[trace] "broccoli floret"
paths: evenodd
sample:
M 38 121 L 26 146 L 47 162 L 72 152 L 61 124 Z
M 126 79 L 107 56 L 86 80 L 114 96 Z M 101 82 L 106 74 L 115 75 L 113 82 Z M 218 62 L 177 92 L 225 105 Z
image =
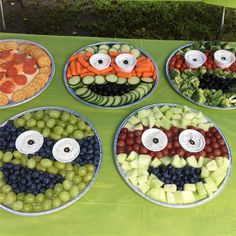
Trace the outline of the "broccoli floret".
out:
M 194 92 L 196 93 L 194 93 L 192 98 L 196 101 L 200 103 L 205 103 L 206 102 L 206 98 L 204 94 L 204 90 L 200 89 L 199 89 Z
M 202 76 L 207 72 L 207 70 L 205 66 L 202 66 L 199 71 Z
M 172 70 L 170 72 L 170 76 L 173 80 L 176 76 L 180 75 L 180 71 L 176 69 Z
M 177 75 L 174 80 L 178 88 L 180 88 L 182 85 L 183 84 L 183 80 L 180 75 Z
M 204 90 L 204 96 L 205 94 L 207 104 L 210 105 L 216 106 L 219 105 L 222 97 L 223 92 L 221 91 L 223 90 Z
M 197 88 L 199 87 L 200 83 L 199 79 L 197 78 L 199 77 L 194 76 L 190 79 L 190 83 L 192 87 Z
M 184 95 L 190 98 L 192 97 L 195 91 L 195 90 L 191 88 L 187 88 L 183 90 L 182 91 L 183 95 Z
M 232 95 L 232 96 L 228 98 L 226 97 L 224 97 L 221 99 L 220 106 L 224 107 L 228 107 L 235 106 L 236 104 L 236 95 Z

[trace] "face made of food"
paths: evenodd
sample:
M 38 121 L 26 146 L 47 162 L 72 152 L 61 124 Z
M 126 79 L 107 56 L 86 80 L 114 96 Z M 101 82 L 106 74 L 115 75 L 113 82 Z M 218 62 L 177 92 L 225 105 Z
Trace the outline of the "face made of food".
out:
M 156 79 L 156 70 L 152 60 L 139 50 L 132 45 L 122 44 L 102 44 L 97 46 L 89 46 L 82 51 L 74 55 L 69 59 L 69 63 L 66 69 L 66 76 L 69 86 L 74 92 L 76 96 L 87 102 L 100 106 L 108 106 L 115 107 L 129 104 L 141 99 L 149 93 L 153 87 Z
M 71 201 L 79 195 L 87 186 L 93 178 L 100 161 L 100 148 L 99 141 L 92 129 L 83 119 L 65 111 L 48 109 L 29 112 L 13 120 L 9 120 L 4 126 L 0 127 L 0 190 L 0 203 L 4 206 L 19 212 L 34 213 L 55 209 Z
M 201 112 L 194 112 L 186 107 L 173 107 L 165 106 L 159 107 L 154 107 L 141 110 L 136 114 L 130 117 L 118 135 L 116 144 L 117 162 L 126 179 L 137 189 L 144 194 L 155 200 L 165 203 L 172 204 L 187 204 L 197 202 L 210 196 L 217 191 L 226 177 L 229 166 L 229 153 L 224 139 L 217 129 L 203 116 Z

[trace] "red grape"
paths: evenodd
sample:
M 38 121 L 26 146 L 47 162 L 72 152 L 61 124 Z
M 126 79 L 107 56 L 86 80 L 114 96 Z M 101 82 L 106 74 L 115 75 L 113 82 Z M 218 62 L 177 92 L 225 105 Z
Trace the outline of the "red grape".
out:
M 128 131 L 128 129 L 126 128 L 122 128 L 121 133 L 127 133 Z
M 173 134 L 171 130 L 169 130 L 165 132 L 166 136 L 169 138 L 170 138 L 174 135 Z
M 152 151 L 149 151 L 148 153 L 151 157 L 155 158 L 153 157 L 156 157 L 156 153 Z
M 143 131 L 141 130 L 136 130 L 134 135 L 137 137 L 140 137 L 142 135 Z
M 185 156 L 185 152 L 183 148 L 179 148 L 176 150 L 177 154 L 181 157 L 184 157 Z
M 134 151 L 138 153 L 140 148 L 140 146 L 141 145 L 135 144 L 132 146 Z
M 124 133 L 120 133 L 119 136 L 119 140 L 125 140 L 126 138 L 126 134 Z
M 215 142 L 215 143 L 212 144 L 212 148 L 217 149 L 219 148 L 219 144 Z
M 221 150 L 219 149 L 215 149 L 213 152 L 213 154 L 215 157 L 220 156 L 221 156 Z
M 117 150 L 117 154 L 124 153 L 125 153 L 125 149 L 122 147 L 118 147 Z
M 129 153 L 132 151 L 133 151 L 133 147 L 131 146 L 126 146 L 126 152 Z
M 141 137 L 136 137 L 135 139 L 135 143 L 138 144 L 142 144 Z
M 169 154 L 169 150 L 166 148 L 162 150 L 163 157 L 164 156 L 168 156 Z
M 130 131 L 130 133 L 129 131 L 127 135 L 128 137 L 129 138 L 134 138 L 134 132 Z
M 126 139 L 126 144 L 129 145 L 133 145 L 135 143 L 134 139 Z
M 164 156 L 162 152 L 160 151 L 156 153 L 156 157 L 159 159 L 163 157 Z
M 148 149 L 143 146 L 141 146 L 139 151 L 141 155 L 142 154 L 147 154 L 148 153 Z
M 173 147 L 176 148 L 176 149 L 180 147 L 180 144 L 178 140 L 175 140 L 173 143 Z
M 117 142 L 117 146 L 120 147 L 124 147 L 125 146 L 125 142 L 122 140 L 120 140 Z

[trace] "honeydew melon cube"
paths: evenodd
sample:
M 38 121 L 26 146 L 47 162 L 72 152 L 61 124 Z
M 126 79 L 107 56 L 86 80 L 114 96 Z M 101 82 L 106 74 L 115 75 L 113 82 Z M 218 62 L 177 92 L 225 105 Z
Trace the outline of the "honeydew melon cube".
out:
M 213 191 L 211 185 L 208 183 L 204 183 L 204 186 L 207 192 L 207 193 L 209 196 L 213 194 Z
M 210 124 L 208 120 L 203 116 L 200 118 L 200 123 L 202 123 L 207 124 L 207 123 L 212 126 L 212 124 Z
M 160 111 L 163 113 L 167 112 L 170 108 L 170 107 L 166 105 L 162 107 L 161 106 Z
M 177 186 L 174 184 L 165 184 L 164 187 L 164 191 L 168 192 L 172 192 L 172 193 L 177 191 Z
M 138 167 L 138 176 L 145 176 L 143 175 L 149 176 L 149 172 L 148 174 L 147 168 L 142 168 Z
M 168 119 L 164 116 L 161 120 L 162 127 L 168 130 L 171 128 L 171 123 L 169 119 Z
M 200 158 L 198 160 L 198 167 L 202 167 L 203 165 L 203 157 L 201 155 Z
M 155 124 L 155 126 L 159 128 L 160 126 L 161 128 L 161 124 L 162 125 L 160 120 L 158 119 L 156 119 Z
M 173 113 L 169 110 L 165 113 L 165 117 L 170 120 L 172 119 L 173 115 Z
M 138 180 L 136 176 L 132 176 L 134 177 L 130 177 L 129 179 L 131 183 L 135 186 L 138 186 Z
M 172 119 L 173 120 L 179 120 L 183 117 L 179 114 L 173 114 Z
M 160 192 L 158 200 L 162 202 L 166 202 L 166 194 L 163 188 L 160 188 Z
M 149 182 L 148 181 L 148 176 L 140 176 L 136 179 L 138 179 L 138 183 L 140 184 Z
M 180 127 L 184 129 L 188 128 L 186 127 L 190 125 L 191 125 L 191 120 L 187 119 L 182 119 L 181 124 L 180 122 Z
M 138 160 L 136 159 L 130 162 L 130 167 L 133 168 L 138 168 Z
M 132 116 L 129 120 L 129 123 L 133 124 L 131 125 L 135 125 L 139 123 L 140 123 L 140 118 L 139 120 L 136 116 Z
M 137 177 L 138 175 L 138 170 L 135 168 L 131 168 L 133 169 L 129 169 L 126 173 L 126 174 L 129 179 L 133 177 Z
M 192 203 L 196 201 L 195 197 L 194 196 L 193 192 L 189 191 L 182 191 L 182 196 L 184 204 L 185 203 Z
M 158 109 L 158 111 L 155 111 L 153 114 L 153 115 L 156 119 L 161 118 L 164 116 L 162 112 Z
M 167 203 L 171 204 L 175 204 L 176 202 L 175 196 L 174 193 L 170 192 L 168 192 L 167 191 L 166 196 Z
M 182 109 L 177 107 L 172 107 L 168 110 L 175 114 L 182 114 Z
M 175 155 L 172 160 L 173 160 L 171 164 L 173 165 L 171 166 L 174 166 L 176 168 L 181 168 L 182 166 L 182 162 L 180 157 L 178 156 L 180 155 Z
M 170 161 L 172 161 L 170 157 L 166 156 L 160 159 L 161 163 L 165 165 L 166 166 L 172 162 Z
M 210 160 L 211 162 L 211 159 L 206 157 L 204 157 L 203 160 L 203 166 L 207 166 L 206 165 Z
M 225 177 L 227 172 L 221 168 L 219 168 L 209 176 L 213 179 L 213 180 L 215 183 L 217 187 L 221 184 Z
M 140 185 L 139 183 L 137 187 L 144 193 L 146 193 L 150 188 L 150 186 L 149 185 L 145 183 L 141 183 Z
M 184 190 L 187 191 L 195 192 L 196 190 L 196 185 L 194 184 L 184 184 Z
M 181 121 L 179 120 L 172 120 L 171 122 L 172 126 L 177 127 L 181 127 L 181 123 L 180 125 Z
M 177 192 L 173 193 L 175 197 L 176 203 L 181 204 L 185 203 L 184 202 L 183 198 L 182 191 L 175 191 Z
M 147 196 L 148 196 L 156 200 L 158 200 L 160 195 L 160 188 L 152 188 L 147 192 Z
M 183 114 L 183 120 L 190 120 L 190 121 L 197 115 L 195 113 L 191 112 L 187 112 Z
M 148 117 L 148 113 L 147 110 L 143 109 L 145 110 L 141 110 L 139 111 L 137 116 L 140 120 L 146 117 Z
M 197 184 L 196 182 L 196 187 L 198 195 L 200 196 L 204 196 L 208 193 L 207 192 L 203 183 L 202 182 L 198 182 Z
M 228 169 L 230 164 L 230 160 L 226 158 L 223 158 L 223 166 L 222 164 L 221 168 L 227 171 L 227 169 Z
M 148 177 L 149 184 L 151 181 L 151 180 L 156 179 L 158 178 L 153 174 L 149 174 L 151 175 Z
M 215 160 L 212 160 L 206 164 L 206 168 L 210 171 L 215 171 L 217 168 L 217 164 Z
M 133 152 L 130 152 L 126 160 L 128 161 L 132 161 L 136 159 L 138 159 L 139 156 L 138 153 L 134 152 L 136 151 L 131 151 Z
M 209 170 L 205 167 L 203 166 L 201 170 L 201 178 L 205 178 L 209 176 Z
M 198 164 L 196 158 L 193 156 L 191 156 L 186 159 L 188 164 L 188 165 L 193 167 L 198 168 Z
M 154 167 L 155 168 L 159 166 L 160 164 L 161 166 L 161 162 L 158 158 L 154 158 L 152 162 L 151 161 L 150 166 Z
M 122 153 L 117 155 L 117 159 L 118 163 L 122 164 L 123 163 L 126 161 L 127 155 L 128 154 Z
M 200 111 L 196 113 L 196 117 L 200 119 L 203 117 L 204 117 L 202 112 Z
M 135 130 L 143 130 L 143 125 L 141 124 L 139 124 L 135 126 L 134 129 Z
M 131 169 L 130 164 L 130 163 L 126 161 L 121 164 L 122 169 L 126 172 Z
M 185 106 L 183 108 L 183 112 L 188 112 L 192 110 L 189 108 L 190 107 Z
M 141 121 L 142 125 L 146 127 L 148 127 L 149 123 L 149 121 L 147 117 L 145 119 L 144 117 Z
M 204 181 L 208 184 L 209 184 L 211 189 L 213 192 L 217 191 L 217 187 L 214 181 L 211 177 L 206 177 L 208 178 L 204 178 Z
M 200 121 L 200 119 L 196 117 L 194 119 L 193 118 L 191 122 L 193 126 L 195 126 L 199 125 Z
M 144 154 L 140 154 L 138 158 L 138 165 L 141 169 L 142 166 L 146 167 L 149 166 L 150 163 L 152 158 L 151 157 L 151 156 Z
M 134 131 L 134 127 L 131 123 L 127 122 L 126 126 L 125 124 L 125 128 L 126 128 L 130 131 Z
M 152 128 L 155 124 L 156 120 L 153 116 L 149 116 L 148 118 L 149 128 Z
M 206 124 L 200 123 L 198 126 L 199 129 L 203 129 L 204 131 L 208 131 L 208 130 L 211 126 L 212 125 L 208 123 Z
M 185 159 L 183 158 L 181 158 L 181 161 L 182 167 L 186 166 L 187 163 Z
M 207 198 L 208 195 L 207 194 L 203 195 L 199 195 L 198 193 L 194 193 L 194 198 L 195 196 L 196 201 L 199 201 L 204 199 Z
M 223 161 L 224 157 L 216 157 L 215 160 L 217 164 L 218 167 L 221 167 L 223 164 L 224 159 Z
M 150 186 L 152 187 L 159 188 L 165 184 L 160 180 L 157 178 L 153 179 L 151 179 L 150 182 Z

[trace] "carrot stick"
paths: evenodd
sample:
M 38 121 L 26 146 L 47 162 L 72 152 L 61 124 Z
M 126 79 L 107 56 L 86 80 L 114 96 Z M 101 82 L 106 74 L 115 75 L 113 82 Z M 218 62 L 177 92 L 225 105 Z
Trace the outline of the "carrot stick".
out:
M 86 52 L 84 55 L 88 58 L 90 58 L 93 54 L 90 52 Z
M 150 68 L 153 73 L 155 69 L 153 63 L 150 63 L 150 67 L 152 68 Z
M 144 64 L 150 64 L 151 62 L 152 61 L 148 58 L 146 58 L 146 59 L 139 62 L 137 62 L 136 66 L 140 66 Z
M 152 77 L 153 76 L 153 72 L 143 72 L 142 76 L 145 77 Z
M 89 71 L 85 68 L 84 67 L 81 71 L 81 74 L 86 73 Z
M 78 59 L 77 57 L 78 62 L 82 63 L 80 64 L 83 65 L 85 67 L 89 66 L 89 63 L 85 60 L 83 58 L 79 57 Z
M 136 73 L 137 77 L 142 77 L 142 73 L 138 72 Z
M 81 64 L 80 63 L 76 61 L 76 67 L 77 75 L 81 73 Z
M 73 60 L 70 64 L 70 70 L 72 75 L 77 75 L 76 66 L 76 62 L 74 61 Z
M 94 74 L 92 73 L 82 73 L 84 74 L 80 74 L 81 79 L 82 78 L 86 76 L 94 76 Z
M 129 78 L 133 75 L 131 73 L 119 72 L 117 74 L 118 77 L 125 78 Z
M 97 75 L 101 74 L 100 73 L 100 71 L 96 69 L 91 66 L 88 66 L 87 69 L 88 71 Z
M 112 57 L 115 57 L 119 55 L 119 52 L 110 51 L 108 54 Z
M 134 76 L 136 76 L 136 72 L 133 70 L 132 72 L 131 70 L 131 75 Z
M 112 67 L 109 67 L 105 69 L 100 71 L 100 74 L 104 75 L 102 74 L 107 73 L 109 72 L 109 73 L 114 70 L 113 69 Z
M 76 60 L 77 56 L 78 55 L 74 55 L 70 57 L 69 61 L 71 62 L 75 60 Z
M 70 67 L 68 67 L 66 76 L 67 76 L 68 81 L 72 76 L 70 69 Z
M 153 73 L 153 79 L 156 80 L 157 75 L 155 70 Z
M 146 57 L 144 56 L 142 56 L 137 59 L 137 63 L 138 63 L 146 59 Z
M 120 69 L 115 63 L 111 63 L 111 68 L 112 66 L 113 70 L 119 72 L 120 70 Z
M 83 58 L 85 56 L 81 53 L 78 53 L 77 56 L 77 61 L 79 58 Z
M 137 73 L 142 72 L 140 73 L 145 72 L 150 72 L 150 67 L 145 67 L 147 66 L 143 67 L 137 67 L 136 70 Z

